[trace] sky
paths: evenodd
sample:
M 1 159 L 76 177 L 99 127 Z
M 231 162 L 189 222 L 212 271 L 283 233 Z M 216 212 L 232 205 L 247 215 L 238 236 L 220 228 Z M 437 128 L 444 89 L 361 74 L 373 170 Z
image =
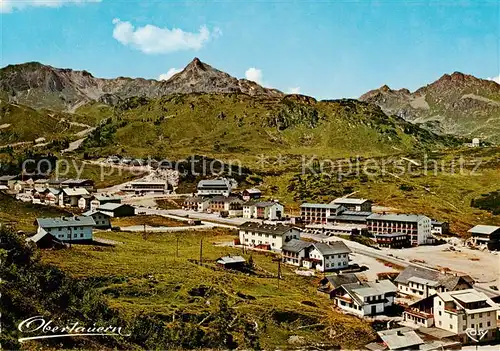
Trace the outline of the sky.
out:
M 291 93 L 300 93 L 322 99 L 355 97 L 386 84 L 394 89 L 405 88 L 414 90 L 437 79 L 444 74 L 457 71 L 500 82 L 500 0 L 436 0 L 432 1 L 414 0 L 401 1 L 395 0 L 364 1 L 360 0 L 263 1 L 101 0 L 0 0 L 0 66 L 36 60 L 56 67 L 87 70 L 97 77 L 110 78 L 121 76 L 166 79 L 184 67 L 195 57 L 238 78 L 248 78 L 265 86 Z

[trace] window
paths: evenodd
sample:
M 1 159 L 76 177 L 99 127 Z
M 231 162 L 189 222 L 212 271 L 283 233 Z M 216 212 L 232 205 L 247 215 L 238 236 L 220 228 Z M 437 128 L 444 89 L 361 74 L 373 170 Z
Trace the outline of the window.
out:
M 453 329 L 453 327 L 450 323 L 449 328 L 449 329 Z
M 476 327 L 475 326 L 472 322 L 471 327 L 472 328 Z
M 475 315 L 473 314 L 471 314 L 471 319 L 474 319 L 475 317 Z
M 491 326 L 491 322 L 489 320 L 487 323 L 488 328 L 489 327 Z
M 441 306 L 441 301 L 440 302 L 439 300 L 438 305 Z
M 80 238 L 83 238 L 84 234 L 82 232 L 80 235 Z
M 442 314 L 442 312 L 440 311 L 438 313 L 440 317 Z
M 479 313 L 479 318 L 482 318 L 482 313 Z
M 484 323 L 479 323 L 479 328 L 482 328 L 483 324 Z

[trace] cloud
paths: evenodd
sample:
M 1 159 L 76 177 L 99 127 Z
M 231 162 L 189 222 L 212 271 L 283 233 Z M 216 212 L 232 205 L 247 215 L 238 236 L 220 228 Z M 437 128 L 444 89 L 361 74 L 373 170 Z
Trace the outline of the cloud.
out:
M 293 88 L 289 88 L 288 91 L 289 94 L 300 94 L 300 87 L 291 87 Z
M 20 10 L 24 9 L 28 7 L 48 7 L 55 8 L 70 4 L 95 3 L 101 2 L 101 0 L 0 0 L 0 13 L 9 13 L 15 10 Z
M 172 68 L 170 68 L 167 72 L 159 75 L 158 80 L 166 80 L 170 79 L 173 75 L 182 71 L 182 69 Z
M 262 70 L 252 67 L 248 69 L 247 69 L 245 73 L 245 75 L 246 79 L 250 80 L 262 85 L 263 83 L 263 79 L 262 81 L 263 75 Z
M 142 27 L 135 28 L 130 22 L 118 19 L 114 19 L 112 23 L 115 25 L 113 32 L 113 37 L 123 45 L 132 47 L 146 54 L 156 54 L 167 53 L 185 50 L 200 50 L 210 39 L 219 37 L 221 33 L 220 29 L 216 28 L 211 32 L 206 26 L 201 26 L 198 32 L 186 32 L 178 28 L 161 28 L 149 24 Z
M 497 82 L 499 85 L 500 83 L 500 74 L 499 76 L 493 77 L 488 77 L 487 80 L 491 80 Z

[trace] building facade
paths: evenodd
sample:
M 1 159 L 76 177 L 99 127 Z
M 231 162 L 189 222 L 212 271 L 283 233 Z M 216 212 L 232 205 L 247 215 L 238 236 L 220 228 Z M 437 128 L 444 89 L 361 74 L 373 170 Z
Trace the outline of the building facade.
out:
M 110 219 L 111 217 L 107 214 L 103 212 L 90 210 L 88 211 L 83 213 L 82 215 L 87 217 L 91 216 L 95 223 L 95 228 L 102 229 L 107 229 L 111 228 L 111 223 Z
M 367 227 L 369 232 L 375 236 L 383 234 L 400 233 L 409 235 L 410 239 L 410 245 L 415 246 L 425 244 L 427 243 L 431 236 L 431 221 L 428 217 L 421 215 L 395 214 L 371 214 L 367 219 Z
M 334 204 L 340 205 L 347 209 L 351 211 L 364 212 L 371 212 L 372 210 L 372 201 L 368 200 L 369 199 L 349 198 L 338 198 L 332 201 L 333 205 Z
M 93 230 L 95 223 L 92 217 L 78 216 L 72 217 L 44 218 L 37 218 L 38 229 L 37 234 L 43 233 L 44 231 L 52 235 L 57 239 L 63 242 L 69 242 L 88 241 L 93 239 Z
M 434 297 L 434 318 L 436 327 L 453 333 L 459 336 L 464 343 L 472 343 L 472 341 L 467 335 L 468 330 L 485 332 L 485 334 L 481 341 L 488 341 L 498 339 L 497 317 L 498 305 L 483 293 L 472 289 L 458 291 L 439 293 Z
M 310 224 L 327 224 L 327 218 L 331 216 L 336 215 L 343 211 L 345 208 L 340 205 L 332 204 L 303 203 L 300 207 L 301 215 L 301 219 L 303 223 Z
M 384 313 L 388 307 L 393 305 L 397 289 L 395 285 L 388 280 L 382 280 L 377 282 L 360 283 L 346 284 L 336 289 L 332 292 L 333 298 L 337 307 L 345 311 L 362 317 L 365 316 L 371 316 Z
M 284 214 L 284 206 L 279 203 L 271 201 L 265 202 L 248 202 L 243 204 L 243 218 L 252 218 L 268 220 L 278 220 L 282 218 Z
M 197 188 L 197 195 L 202 196 L 214 196 L 218 195 L 223 196 L 230 196 L 232 188 L 231 182 L 227 179 L 223 178 L 224 179 L 202 180 L 198 183 Z
M 307 242 L 300 240 L 292 240 L 282 246 L 282 258 L 283 262 L 289 264 L 310 269 L 314 269 L 321 272 L 345 269 L 349 267 L 349 255 L 351 251 L 342 241 L 330 242 L 329 244 L 323 243 L 317 243 Z
M 239 226 L 239 240 L 241 244 L 247 247 L 259 247 L 275 251 L 281 251 L 283 245 L 293 239 L 300 239 L 300 229 L 294 227 L 280 224 L 266 224 L 254 222 L 247 222 Z
M 477 225 L 468 231 L 471 235 L 471 238 L 474 245 L 479 246 L 483 246 L 487 247 L 491 250 L 500 250 L 500 227 L 488 225 Z

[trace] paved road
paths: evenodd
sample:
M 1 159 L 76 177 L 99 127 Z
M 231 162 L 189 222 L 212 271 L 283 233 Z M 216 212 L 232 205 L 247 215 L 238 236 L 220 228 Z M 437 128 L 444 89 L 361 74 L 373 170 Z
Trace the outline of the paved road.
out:
M 409 260 L 391 256 L 383 250 L 379 250 L 348 240 L 346 240 L 336 236 L 328 236 L 320 234 L 309 234 L 303 233 L 302 237 L 313 239 L 313 240 L 326 242 L 331 241 L 343 241 L 353 252 L 367 256 L 380 259 L 403 267 L 414 266 L 435 271 L 439 269 L 431 265 L 414 262 L 410 262 Z M 496 296 L 500 295 L 500 292 L 490 289 L 488 283 L 476 283 L 474 287 L 478 290 L 483 292 L 489 296 Z M 476 278 L 472 274 L 472 278 Z
M 201 224 L 203 225 L 191 226 L 168 227 L 164 226 L 158 227 L 146 226 L 144 229 L 144 226 L 138 225 L 124 227 L 120 227 L 120 231 L 129 232 L 142 232 L 146 229 L 146 232 L 177 232 L 184 231 L 203 230 L 207 230 L 212 229 L 216 227 L 216 225 L 210 224 Z
M 136 213 L 142 213 L 152 215 L 159 215 L 170 218 L 184 221 L 188 221 L 192 219 L 197 219 L 201 220 L 202 225 L 231 229 L 237 229 L 239 225 L 234 223 L 234 218 L 219 218 L 215 216 L 207 218 L 204 216 L 196 216 L 196 214 L 205 215 L 201 213 L 191 212 L 186 211 L 178 212 L 183 210 L 171 210 L 153 209 L 141 207 L 136 207 Z M 185 213 L 190 215 L 189 217 L 181 215 Z M 209 220 L 212 219 L 212 221 Z

